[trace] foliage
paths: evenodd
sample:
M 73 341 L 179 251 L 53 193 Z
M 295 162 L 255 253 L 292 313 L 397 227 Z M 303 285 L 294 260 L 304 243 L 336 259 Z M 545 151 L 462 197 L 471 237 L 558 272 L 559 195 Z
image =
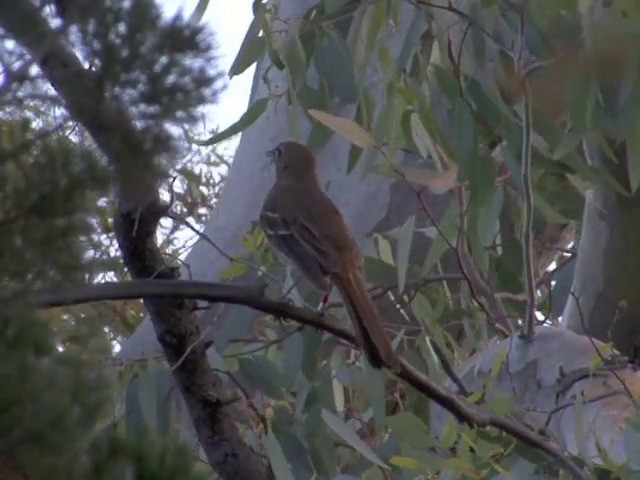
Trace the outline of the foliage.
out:
M 562 1 L 539 8 L 525 1 L 524 14 L 510 2 L 427 2 L 323 0 L 294 18 L 285 18 L 276 6 L 254 3 L 254 18 L 231 69 L 232 76 L 241 73 L 267 54 L 270 63 L 261 78 L 271 90 L 267 97 L 256 99 L 236 123 L 201 143 L 212 145 L 252 125 L 273 103 L 307 117 L 313 127 L 306 138 L 291 121 L 292 135 L 314 148 L 321 148 L 335 132 L 353 144 L 347 170 L 364 161 L 371 173 L 402 178 L 418 197 L 426 190 L 452 199 L 437 225 L 423 226 L 412 217 L 404 225 L 377 238 L 378 257 L 365 259 L 373 293 L 387 293 L 412 322 L 392 326 L 403 355 L 419 370 L 440 381 L 448 380 L 444 363 L 455 364 L 484 347 L 498 333 L 486 320 L 496 313 L 474 286 L 497 292 L 509 317 L 522 318 L 526 307 L 525 286 L 534 281 L 535 305 L 541 323 L 556 325 L 568 296 L 573 270 L 575 232 L 580 232 L 585 192 L 595 185 L 629 198 L 635 192 L 636 176 L 631 165 L 625 177 L 606 165 L 588 164 L 579 146 L 586 138 L 624 138 L 633 145 L 634 133 L 620 122 L 636 115 L 637 53 L 614 54 L 616 41 L 636 45 L 637 8 L 626 2 L 614 20 L 626 26 L 621 40 L 609 30 L 595 46 L 589 40 L 599 34 L 587 20 L 592 12 L 583 2 Z M 218 337 L 251 336 L 242 342 L 215 342 L 226 368 L 274 401 L 264 413 L 270 428 L 261 429 L 262 440 L 276 473 L 283 478 L 333 477 L 338 478 L 492 478 L 560 478 L 555 467 L 521 444 L 495 432 L 481 432 L 450 422 L 437 437 L 424 396 L 393 382 L 387 374 L 370 370 L 353 352 L 339 348 L 330 350 L 318 332 L 296 330 L 292 325 L 265 322 L 257 330 L 244 323 L 229 325 Z M 314 306 L 317 299 L 303 287 L 295 287 L 291 275 L 276 268 L 268 268 L 270 289 L 288 295 L 294 302 Z M 268 259 L 259 232 L 250 232 L 245 243 L 248 253 L 225 271 L 225 278 L 242 275 L 253 263 Z M 465 257 L 481 280 L 423 281 L 443 272 L 450 252 Z M 421 235 L 434 240 L 423 259 L 409 256 L 410 247 Z M 405 168 L 391 163 L 401 149 L 420 159 L 418 167 Z M 627 103 L 605 92 L 622 79 L 627 83 Z M 270 69 L 287 74 L 288 86 L 270 85 Z M 336 104 L 351 106 L 352 118 L 339 118 L 330 114 Z M 510 407 L 508 399 L 495 399 L 486 407 L 506 414 Z M 612 463 L 604 476 L 629 475 L 629 471 Z M 612 56 L 617 74 L 601 68 L 606 55 Z M 533 115 L 526 117 L 527 88 L 531 91 Z M 521 162 L 528 132 L 524 150 L 531 149 L 530 163 Z M 533 234 L 533 244 L 526 249 L 526 232 Z M 522 266 L 530 264 L 533 277 L 529 280 Z M 474 391 L 472 398 L 480 403 L 483 393 Z M 420 213 L 431 217 L 428 202 Z M 416 7 L 407 18 L 407 2 Z M 582 34 L 586 45 L 575 45 Z M 516 49 L 525 43 L 525 54 Z
M 3 33 L 0 54 L 2 70 L 0 129 L 0 280 L 3 286 L 1 303 L 0 367 L 0 478 L 145 478 L 149 479 L 206 478 L 207 468 L 199 463 L 192 447 L 177 441 L 175 427 L 167 431 L 164 439 L 148 434 L 145 428 L 132 433 L 123 418 L 120 394 L 129 383 L 131 372 L 113 360 L 114 347 L 133 332 L 145 314 L 140 301 L 112 302 L 35 312 L 29 295 L 34 288 L 70 286 L 127 278 L 112 231 L 111 174 L 99 149 L 63 107 L 52 88 L 43 81 L 24 51 Z M 137 123 L 161 156 L 168 173 L 163 194 L 173 199 L 174 221 L 165 223 L 158 236 L 166 252 L 177 262 L 196 235 L 184 222 L 198 229 L 209 213 L 224 178 L 225 159 L 213 149 L 196 149 L 180 143 L 173 126 L 192 125 L 201 115 L 205 106 L 216 98 L 220 78 L 209 33 L 178 18 L 165 21 L 152 1 L 68 2 L 42 2 L 42 10 L 53 24 L 59 25 L 61 18 L 52 6 L 65 7 L 65 23 L 59 30 L 92 69 L 104 95 L 129 107 Z M 168 161 L 169 150 L 178 158 Z
M 128 110 L 175 180 L 163 186 L 163 194 L 174 201 L 171 221 L 163 221 L 160 242 L 171 259 L 178 264 L 186 243 L 176 239 L 202 225 L 216 198 L 221 178 L 212 171 L 225 163 L 209 148 L 252 125 L 271 105 L 282 103 L 300 110 L 313 125 L 305 143 L 319 149 L 337 132 L 352 143 L 347 170 L 365 161 L 370 173 L 400 178 L 420 201 L 427 195 L 448 195 L 450 204 L 438 219 L 422 224 L 417 215 L 432 217 L 427 203 L 401 226 L 376 238 L 377 255 L 366 259 L 366 273 L 375 296 L 403 313 L 404 322 L 392 325 L 398 347 L 408 362 L 437 382 L 450 380 L 445 367 L 459 364 L 500 334 L 491 300 L 500 300 L 506 317 L 523 318 L 528 265 L 534 273 L 536 307 L 546 323 L 557 323 L 573 273 L 571 242 L 580 225 L 586 189 L 596 184 L 627 198 L 635 191 L 640 177 L 632 159 L 624 172 L 587 163 L 578 145 L 588 137 L 622 139 L 635 149 L 635 138 L 637 74 L 624 68 L 639 49 L 629 48 L 606 63 L 604 59 L 621 45 L 636 45 L 637 9 L 628 3 L 613 25 L 624 26 L 622 37 L 605 30 L 611 43 L 588 44 L 578 55 L 572 43 L 578 34 L 591 38 L 583 2 L 559 0 L 543 9 L 526 2 L 524 18 L 510 2 L 468 0 L 465 14 L 441 3 L 390 1 L 322 0 L 296 18 L 287 19 L 273 6 L 254 1 L 254 18 L 229 74 L 237 76 L 266 55 L 270 64 L 261 77 L 271 88 L 268 96 L 255 99 L 237 122 L 201 141 L 192 130 L 204 104 L 214 99 L 219 78 L 204 30 L 177 18 L 165 23 L 152 0 L 42 1 L 42 8 L 94 73 L 99 92 Z M 2 116 L 0 195 L 0 259 L 7 296 L 3 302 L 0 382 L 8 388 L 0 394 L 1 453 L 35 479 L 53 472 L 61 478 L 120 478 L 133 469 L 139 478 L 198 478 L 195 449 L 173 447 L 175 435 L 192 442 L 193 428 L 163 360 L 149 359 L 138 364 L 118 365 L 108 348 L 130 335 L 144 314 L 138 301 L 34 313 L 25 294 L 32 286 L 126 278 L 111 232 L 112 204 L 106 199 L 109 182 L 101 155 L 15 44 L 6 40 L 0 59 L 12 69 L 2 92 L 7 107 Z M 256 416 L 241 419 L 246 441 L 266 456 L 277 478 L 563 478 L 557 466 L 529 447 L 498 431 L 474 429 L 451 421 L 436 427 L 424 395 L 395 380 L 389 373 L 371 370 L 354 350 L 334 345 L 330 336 L 270 317 L 258 323 L 242 313 L 220 327 L 208 359 Z M 245 253 L 223 275 L 227 281 L 257 266 L 269 283 L 268 294 L 285 295 L 297 304 L 316 305 L 317 295 L 296 284 L 291 272 L 276 268 L 260 231 L 254 230 L 244 238 Z M 484 390 L 469 392 L 470 400 L 507 416 L 512 402 L 499 396 L 486 403 Z M 444 275 L 449 255 L 471 267 L 474 278 Z M 610 462 L 599 473 L 601 479 L 636 473 Z M 614 100 L 610 87 L 622 78 L 628 83 L 627 98 Z M 410 169 L 391 162 L 402 149 L 418 161 Z M 288 76 L 286 92 L 269 83 L 273 69 Z M 420 259 L 411 255 L 411 245 L 426 238 L 432 243 Z M 329 113 L 337 102 L 352 107 L 352 118 L 340 118 Z M 462 25 L 456 49 L 443 33 Z M 189 146 L 176 139 L 176 127 L 184 127 Z M 532 91 L 533 113 L 527 117 L 527 89 Z M 515 46 L 523 43 L 530 58 L 522 59 Z M 551 68 L 523 72 L 538 61 Z M 535 242 L 527 250 L 526 233 L 534 233 Z M 183 155 L 181 163 L 166 160 Z M 491 368 L 500 370 L 501 357 Z

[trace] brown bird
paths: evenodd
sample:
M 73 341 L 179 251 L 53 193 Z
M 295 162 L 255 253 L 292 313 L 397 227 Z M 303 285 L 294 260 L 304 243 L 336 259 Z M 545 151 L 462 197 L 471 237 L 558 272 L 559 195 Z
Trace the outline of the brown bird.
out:
M 387 367 L 394 368 L 399 364 L 390 342 L 376 313 L 375 308 L 367 291 L 363 275 L 363 260 L 356 243 L 337 207 L 321 188 L 315 167 L 315 157 L 307 147 L 296 142 L 286 141 L 267 153 L 274 163 L 276 170 L 275 182 L 265 199 L 260 216 L 260 223 L 271 245 L 318 289 L 328 295 L 333 283 L 338 289 L 349 315 L 354 324 L 359 343 L 371 365 L 375 368 Z

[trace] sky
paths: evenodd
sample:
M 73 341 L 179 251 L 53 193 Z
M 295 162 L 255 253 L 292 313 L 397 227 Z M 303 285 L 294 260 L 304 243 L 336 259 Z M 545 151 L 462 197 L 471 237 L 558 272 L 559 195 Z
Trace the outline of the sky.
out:
M 253 17 L 251 6 L 252 0 L 210 0 L 202 21 L 207 23 L 215 33 L 218 47 L 219 67 L 224 72 L 228 72 L 241 44 L 245 34 Z M 253 77 L 254 68 L 252 67 L 239 76 L 230 80 L 226 77 L 226 87 L 220 96 L 218 104 L 212 107 L 211 114 L 207 124 L 208 129 L 218 128 L 223 129 L 234 122 L 246 111 Z M 172 15 L 181 10 L 187 18 L 191 15 L 199 0 L 159 0 L 167 15 Z M 239 139 L 239 135 L 227 143 L 220 149 L 231 156 L 235 150 Z

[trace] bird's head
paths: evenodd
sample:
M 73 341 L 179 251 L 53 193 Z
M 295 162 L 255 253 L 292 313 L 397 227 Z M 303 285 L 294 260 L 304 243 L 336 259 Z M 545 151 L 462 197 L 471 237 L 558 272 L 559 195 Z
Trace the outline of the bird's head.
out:
M 315 158 L 312 152 L 305 146 L 296 142 L 290 141 L 279 143 L 273 150 L 267 151 L 267 156 L 271 159 L 275 166 L 276 172 L 276 180 L 301 182 L 310 181 L 316 181 L 315 162 Z

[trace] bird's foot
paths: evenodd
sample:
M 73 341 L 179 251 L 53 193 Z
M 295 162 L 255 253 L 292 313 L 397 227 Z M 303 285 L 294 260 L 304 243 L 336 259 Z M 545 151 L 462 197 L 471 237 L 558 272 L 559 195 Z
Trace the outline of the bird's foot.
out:
M 322 316 L 325 316 L 327 309 L 329 297 L 329 292 L 326 292 L 321 299 L 319 304 L 317 308 L 316 309 L 317 313 Z

